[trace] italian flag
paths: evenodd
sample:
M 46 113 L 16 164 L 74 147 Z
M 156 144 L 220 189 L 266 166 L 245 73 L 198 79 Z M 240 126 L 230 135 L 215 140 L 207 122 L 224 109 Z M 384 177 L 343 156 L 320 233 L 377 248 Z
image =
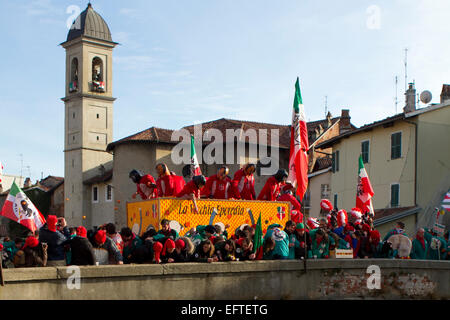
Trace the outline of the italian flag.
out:
M 44 225 L 46 221 L 42 215 L 33 204 L 22 190 L 21 190 L 14 181 L 11 187 L 10 192 L 7 197 L 1 212 L 0 211 L 0 215 L 12 220 L 24 226 L 29 229 L 33 232 L 40 228 Z
M 255 260 L 262 260 L 263 256 L 263 235 L 261 219 L 261 212 L 257 222 L 255 232 L 254 239 L 253 253 L 257 254 L 256 255 Z
M 191 135 L 191 157 L 190 172 L 190 176 L 191 180 L 194 176 L 200 175 L 202 174 L 198 161 L 196 154 L 195 146 L 194 141 L 194 136 Z
M 298 76 L 295 85 L 295 93 L 293 107 L 291 134 L 289 167 L 289 175 L 288 179 L 297 189 L 296 194 L 302 199 L 307 189 L 308 183 L 308 156 L 307 152 L 309 147 L 306 120 L 300 89 Z
M 372 187 L 368 176 L 364 166 L 362 157 L 360 154 L 359 161 L 358 180 L 356 200 L 356 207 L 361 209 L 363 213 L 369 212 L 373 214 L 374 212 L 372 204 L 372 199 L 374 192 Z

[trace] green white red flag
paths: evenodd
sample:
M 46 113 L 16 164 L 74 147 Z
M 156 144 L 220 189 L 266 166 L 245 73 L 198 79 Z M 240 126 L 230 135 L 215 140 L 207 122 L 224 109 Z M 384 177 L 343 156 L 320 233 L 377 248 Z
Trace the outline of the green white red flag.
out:
M 295 94 L 294 98 L 291 131 L 290 156 L 289 163 L 289 174 L 288 179 L 297 189 L 296 194 L 302 199 L 307 189 L 308 183 L 308 156 L 307 152 L 309 147 L 308 136 L 305 113 L 301 95 L 298 76 L 295 85 Z
M 262 260 L 263 256 L 263 235 L 261 217 L 261 212 L 257 222 L 255 230 L 253 252 L 256 255 L 255 260 Z
M 33 232 L 37 230 L 43 226 L 46 222 L 43 216 L 26 195 L 16 184 L 14 181 L 1 211 L 0 215 L 12 220 L 13 220 L 29 229 Z
M 190 172 L 190 176 L 191 180 L 194 176 L 200 175 L 202 174 L 198 161 L 196 154 L 194 139 L 194 136 L 191 135 L 191 157 Z
M 364 166 L 362 157 L 360 154 L 359 161 L 358 180 L 356 200 L 356 207 L 361 209 L 363 213 L 369 212 L 374 214 L 372 203 L 372 197 L 374 196 L 374 192 L 372 187 L 367 173 Z

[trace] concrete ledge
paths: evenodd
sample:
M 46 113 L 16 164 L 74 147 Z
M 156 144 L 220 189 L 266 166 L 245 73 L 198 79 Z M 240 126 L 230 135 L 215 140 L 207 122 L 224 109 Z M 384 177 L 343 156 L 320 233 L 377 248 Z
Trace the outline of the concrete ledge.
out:
M 305 272 L 303 260 L 243 261 L 237 262 L 191 263 L 131 265 L 80 266 L 80 288 L 74 289 L 72 285 L 74 278 L 70 267 L 21 268 L 4 270 L 5 287 L 0 287 L 0 299 L 90 299 L 150 299 L 154 300 L 177 299 L 199 300 L 208 299 L 238 300 L 245 299 L 340 299 L 348 298 L 355 299 L 450 299 L 450 261 L 371 259 L 348 260 L 344 259 L 330 259 L 326 260 L 308 260 Z M 379 266 L 381 273 L 381 288 L 374 290 L 368 288 L 368 279 L 370 275 L 367 271 L 369 265 Z
M 37 267 L 35 268 L 23 268 L 3 269 L 3 276 L 5 282 L 19 281 L 42 280 L 52 280 L 57 279 L 57 269 L 54 267 Z

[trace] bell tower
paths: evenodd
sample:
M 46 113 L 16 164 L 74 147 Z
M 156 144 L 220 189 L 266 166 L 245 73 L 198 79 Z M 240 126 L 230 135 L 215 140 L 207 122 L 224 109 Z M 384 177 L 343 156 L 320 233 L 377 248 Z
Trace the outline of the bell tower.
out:
M 61 99 L 65 102 L 65 166 L 64 183 L 65 203 L 64 212 L 68 225 L 75 226 L 83 225 L 91 228 L 90 206 L 91 198 L 91 188 L 82 182 L 91 177 L 99 166 L 112 161 L 112 155 L 106 151 L 107 144 L 113 141 L 113 99 L 112 52 L 117 43 L 113 42 L 109 28 L 103 18 L 93 10 L 90 2 L 87 7 L 77 18 L 73 23 L 66 41 L 60 44 L 66 51 L 66 74 L 65 97 Z

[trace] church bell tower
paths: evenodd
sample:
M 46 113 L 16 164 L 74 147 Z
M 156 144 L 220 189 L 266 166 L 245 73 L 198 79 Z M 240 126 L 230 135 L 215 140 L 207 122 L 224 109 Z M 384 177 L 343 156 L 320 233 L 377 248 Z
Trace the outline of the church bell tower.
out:
M 91 187 L 82 183 L 94 173 L 100 165 L 104 165 L 112 161 L 112 155 L 106 151 L 107 144 L 113 141 L 113 99 L 112 52 L 117 43 L 113 42 L 109 28 L 103 18 L 93 10 L 90 2 L 87 7 L 77 18 L 73 23 L 66 41 L 60 44 L 66 51 L 66 66 L 65 97 L 61 99 L 65 102 L 65 145 L 64 149 L 65 159 L 64 189 L 65 199 L 64 214 L 69 226 L 82 226 L 91 227 L 92 218 L 90 217 Z

